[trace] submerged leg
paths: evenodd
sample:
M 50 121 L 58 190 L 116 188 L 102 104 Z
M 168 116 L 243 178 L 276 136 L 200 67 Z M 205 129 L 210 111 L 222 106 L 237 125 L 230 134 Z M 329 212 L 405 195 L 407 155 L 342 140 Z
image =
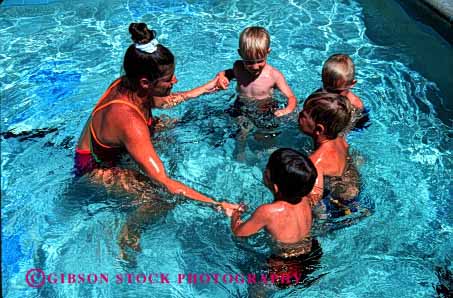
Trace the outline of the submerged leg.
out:
M 158 117 L 154 117 L 153 119 L 154 123 L 153 128 L 153 132 L 160 132 L 165 130 L 174 128 L 176 125 L 178 121 L 178 119 L 174 119 L 169 116 L 165 114 L 163 114 Z
M 120 248 L 120 258 L 127 260 L 128 258 L 126 251 L 128 247 L 136 251 L 141 251 L 140 243 L 140 236 L 143 228 L 162 216 L 174 206 L 171 204 L 159 200 L 152 202 L 145 202 L 139 205 L 137 209 L 128 215 L 126 222 L 123 226 L 118 237 L 118 244 Z
M 135 170 L 118 168 L 109 168 L 107 169 L 95 169 L 90 176 L 90 181 L 106 186 L 108 190 L 121 193 L 126 193 L 134 195 L 134 202 L 138 205 L 137 209 L 128 215 L 126 222 L 123 226 L 118 237 L 118 242 L 120 249 L 120 258 L 127 259 L 126 251 L 127 247 L 140 252 L 140 235 L 143 228 L 157 218 L 160 218 L 166 212 L 175 206 L 162 198 L 157 186 L 153 185 L 149 178 Z
M 371 213 L 369 209 L 360 205 L 358 201 L 361 186 L 360 175 L 354 162 L 351 157 L 348 157 L 347 162 L 347 168 L 341 177 L 337 179 L 330 179 L 330 185 L 331 193 L 330 204 L 336 211 L 334 217 L 339 217 L 355 213 L 356 218 L 370 215 Z
M 239 130 L 237 135 L 236 136 L 236 143 L 235 148 L 233 154 L 237 161 L 243 161 L 245 160 L 245 156 L 247 137 L 250 132 L 253 128 L 253 124 L 251 122 L 248 118 L 244 116 L 240 116 L 238 117 L 237 118 L 237 123 L 239 126 Z
M 104 168 L 94 169 L 89 175 L 89 180 L 94 183 L 103 185 L 110 191 L 126 192 L 128 193 L 141 194 L 149 191 L 154 194 L 156 191 L 152 186 L 149 178 L 135 170 L 129 169 L 125 169 L 117 167 L 111 168 Z
M 331 182 L 332 195 L 337 199 L 342 202 L 346 203 L 355 200 L 358 196 L 360 192 L 360 176 L 358 171 L 352 160 L 353 159 L 348 158 L 347 162 L 347 166 L 344 173 L 340 179 L 332 179 Z

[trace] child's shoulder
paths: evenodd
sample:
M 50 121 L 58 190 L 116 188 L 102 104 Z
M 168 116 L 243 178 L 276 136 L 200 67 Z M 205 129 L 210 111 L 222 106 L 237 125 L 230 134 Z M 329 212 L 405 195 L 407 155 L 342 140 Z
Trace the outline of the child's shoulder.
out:
M 356 95 L 351 91 L 349 91 L 346 96 L 354 107 L 361 109 L 364 109 L 364 106 L 362 100 Z
M 269 64 L 265 65 L 268 66 L 269 72 L 275 80 L 276 79 L 284 78 L 284 76 L 282 72 L 275 67 Z
M 257 212 L 259 212 L 264 215 L 271 216 L 277 212 L 282 208 L 281 202 L 280 201 L 277 201 L 273 202 L 261 205 L 257 208 Z
M 269 214 L 274 215 L 279 214 L 286 211 L 290 205 L 287 202 L 283 201 L 275 201 L 273 202 L 265 205 L 269 206 L 267 208 L 267 212 L 268 210 Z
M 267 67 L 269 71 L 272 71 L 278 73 L 282 74 L 281 73 L 277 68 L 272 65 L 268 63 L 266 63 L 266 67 Z

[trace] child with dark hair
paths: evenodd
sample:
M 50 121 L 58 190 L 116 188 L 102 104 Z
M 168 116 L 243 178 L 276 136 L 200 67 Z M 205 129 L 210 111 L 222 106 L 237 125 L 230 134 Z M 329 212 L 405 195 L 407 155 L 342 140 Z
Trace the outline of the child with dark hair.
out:
M 348 152 L 349 147 L 344 137 L 340 134 L 347 127 L 350 122 L 351 116 L 351 102 L 345 97 L 338 94 L 323 92 L 316 92 L 309 96 L 304 103 L 303 109 L 299 114 L 299 125 L 301 130 L 306 134 L 312 137 L 315 148 L 314 152 L 309 157 L 316 167 L 318 174 L 318 178 L 310 197 L 313 207 L 328 193 L 332 199 L 331 201 L 342 207 L 345 203 L 354 199 L 359 194 L 359 176 L 357 171 L 353 164 Z
M 344 96 L 348 99 L 352 106 L 352 114 L 351 123 L 346 130 L 346 131 L 352 128 L 363 128 L 369 126 L 365 124 L 369 121 L 368 111 L 364 107 L 363 103 L 359 97 L 354 94 L 351 90 L 357 82 L 355 79 L 355 67 L 351 58 L 345 54 L 334 54 L 327 59 L 324 64 L 322 70 L 322 76 L 323 88 L 316 91 L 324 91 L 339 94 Z
M 231 220 L 232 231 L 236 236 L 245 237 L 255 234 L 263 228 L 268 231 L 276 242 L 276 252 L 269 260 L 270 271 L 280 277 L 284 274 L 288 276 L 287 284 L 292 280 L 298 282 L 307 274 L 307 258 L 313 263 L 314 259 L 319 260 L 320 252 L 318 243 L 310 238 L 310 233 L 312 225 L 312 214 L 310 202 L 307 196 L 312 190 L 317 177 L 317 171 L 311 160 L 299 152 L 288 148 L 282 148 L 273 152 L 270 157 L 263 176 L 265 184 L 274 195 L 274 202 L 259 206 L 248 220 L 243 223 L 240 219 L 243 209 L 236 209 L 233 213 Z M 312 250 L 316 251 L 318 258 L 313 258 Z M 277 280 L 277 284 L 285 284 L 283 280 Z
M 310 193 L 313 187 L 317 177 L 317 172 L 313 163 L 306 157 L 300 153 L 291 149 L 284 148 L 274 151 L 270 157 L 263 176 L 265 184 L 274 195 L 275 200 L 271 204 L 260 205 L 249 220 L 245 222 L 240 221 L 241 210 L 238 209 L 232 214 L 231 225 L 233 233 L 237 236 L 249 236 L 254 234 L 265 227 L 275 239 L 284 243 L 296 243 L 308 236 L 311 228 L 311 211 L 309 201 L 303 198 Z

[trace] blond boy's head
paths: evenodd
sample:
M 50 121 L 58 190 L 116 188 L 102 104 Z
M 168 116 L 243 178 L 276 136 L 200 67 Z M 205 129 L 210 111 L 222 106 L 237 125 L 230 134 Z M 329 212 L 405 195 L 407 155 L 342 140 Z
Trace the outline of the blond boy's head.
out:
M 323 66 L 322 73 L 323 88 L 331 92 L 338 91 L 342 91 L 351 87 L 355 84 L 355 68 L 353 62 L 349 56 L 345 54 L 334 54 L 327 59 Z
M 255 27 L 249 27 L 243 30 L 240 35 L 239 44 L 239 51 L 242 58 L 248 60 L 257 60 L 266 58 L 269 52 L 270 46 L 270 36 L 267 30 L 261 27 L 253 26 Z

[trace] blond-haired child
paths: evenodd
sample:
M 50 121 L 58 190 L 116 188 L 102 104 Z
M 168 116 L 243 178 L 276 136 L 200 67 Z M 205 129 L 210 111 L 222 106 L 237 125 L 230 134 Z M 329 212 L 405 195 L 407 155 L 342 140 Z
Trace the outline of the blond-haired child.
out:
M 246 138 L 251 130 L 255 131 L 255 139 L 265 139 L 277 135 L 278 122 L 275 118 L 286 115 L 294 111 L 297 104 L 297 100 L 291 89 L 288 85 L 282 73 L 274 67 L 267 63 L 267 59 L 271 50 L 270 45 L 270 36 L 267 30 L 261 27 L 248 27 L 240 33 L 238 53 L 242 59 L 235 62 L 233 68 L 225 70 L 219 73 L 218 85 L 216 86 L 220 89 L 227 89 L 231 80 L 235 78 L 237 82 L 236 89 L 238 95 L 233 106 L 230 110 L 230 115 L 235 118 L 239 126 L 239 132 L 236 136 L 237 143 L 235 150 L 235 156 L 240 160 L 245 160 L 245 152 Z M 287 99 L 287 103 L 286 107 L 282 109 L 278 109 L 278 103 L 273 97 L 273 92 L 276 87 Z
M 245 98 L 257 101 L 260 101 L 272 98 L 274 88 L 278 88 L 288 100 L 288 105 L 283 109 L 274 111 L 275 116 L 279 117 L 292 112 L 296 108 L 297 102 L 296 98 L 287 83 L 283 74 L 271 65 L 267 63 L 268 54 L 270 53 L 270 36 L 267 30 L 261 27 L 247 27 L 240 35 L 238 52 L 242 59 L 235 62 L 232 69 L 225 70 L 219 73 L 220 77 L 219 83 L 222 89 L 227 89 L 231 79 L 237 79 L 237 85 L 236 89 L 240 98 Z
M 364 110 L 364 105 L 360 98 L 354 94 L 351 90 L 357 82 L 355 79 L 355 67 L 351 58 L 345 54 L 334 54 L 327 59 L 323 65 L 322 74 L 323 89 L 328 92 L 332 93 L 336 93 L 344 96 L 348 99 L 355 109 Z

